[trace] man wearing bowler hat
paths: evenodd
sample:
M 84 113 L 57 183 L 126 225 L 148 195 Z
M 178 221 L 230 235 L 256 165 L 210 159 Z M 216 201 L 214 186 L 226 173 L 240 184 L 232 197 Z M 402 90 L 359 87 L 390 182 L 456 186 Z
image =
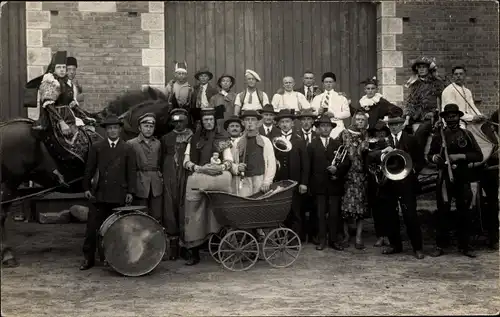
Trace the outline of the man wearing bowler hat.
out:
M 438 207 L 437 216 L 436 241 L 436 250 L 430 255 L 435 256 L 439 256 L 443 254 L 443 250 L 448 242 L 447 231 L 447 217 L 450 206 L 451 199 L 455 197 L 456 207 L 456 216 L 458 223 L 458 240 L 460 252 L 469 257 L 476 257 L 469 245 L 469 231 L 470 222 L 469 205 L 471 196 L 469 163 L 480 162 L 483 160 L 483 155 L 480 147 L 470 131 L 460 128 L 460 119 L 464 114 L 456 104 L 447 104 L 439 116 L 444 119 L 446 123 L 446 127 L 443 132 L 445 138 L 444 143 L 440 134 L 436 134 L 432 139 L 428 155 L 428 159 L 437 165 L 442 171 L 438 180 L 437 193 L 437 203 Z M 449 160 L 451 162 L 446 162 L 446 157 L 444 149 L 444 144 L 446 144 Z M 452 164 L 452 175 L 449 174 L 447 164 Z
M 281 135 L 281 130 L 276 125 L 275 118 L 278 113 L 274 111 L 274 107 L 270 104 L 266 104 L 259 112 L 262 116 L 262 123 L 259 129 L 259 134 L 267 137 L 272 140 L 273 138 Z
M 145 113 L 138 118 L 139 134 L 137 137 L 127 141 L 135 154 L 135 160 L 136 164 L 135 169 L 135 177 L 136 181 L 135 192 L 136 204 L 148 207 L 149 214 L 161 223 L 163 222 L 162 211 L 162 204 L 163 182 L 161 170 L 161 142 L 153 136 L 156 123 L 156 117 L 154 113 Z
M 119 137 L 122 129 L 123 124 L 116 115 L 110 115 L 100 125 L 106 129 L 107 138 L 91 145 L 84 174 L 84 181 L 83 185 L 85 192 L 85 198 L 94 200 L 94 208 L 90 208 L 89 212 L 83 249 L 85 259 L 79 270 L 86 270 L 94 266 L 95 262 L 95 253 L 97 246 L 97 232 L 104 221 L 108 217 L 113 213 L 113 209 L 132 202 L 135 191 L 135 157 L 130 146 Z M 96 186 L 92 186 L 91 180 L 97 177 Z M 104 262 L 104 256 L 100 250 L 100 260 Z

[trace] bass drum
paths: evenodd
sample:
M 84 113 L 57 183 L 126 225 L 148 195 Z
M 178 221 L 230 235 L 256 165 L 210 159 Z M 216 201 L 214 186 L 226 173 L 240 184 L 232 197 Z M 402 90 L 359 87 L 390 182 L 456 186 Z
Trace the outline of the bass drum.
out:
M 100 228 L 99 233 L 100 246 L 107 262 L 115 271 L 123 275 L 136 277 L 144 275 L 155 269 L 161 261 L 166 249 L 166 241 L 163 227 L 152 217 L 141 211 L 146 208 L 142 206 L 128 206 L 113 209 L 115 212 L 105 220 Z

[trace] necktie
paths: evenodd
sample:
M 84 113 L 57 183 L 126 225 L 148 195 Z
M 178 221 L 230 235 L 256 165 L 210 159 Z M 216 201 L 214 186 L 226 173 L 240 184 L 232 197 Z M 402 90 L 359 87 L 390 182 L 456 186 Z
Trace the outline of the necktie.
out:
M 115 148 L 115 144 L 113 141 L 111 144 L 111 148 Z
M 326 150 L 328 146 L 328 138 L 323 138 L 323 142 L 324 141 L 323 143 Z
M 266 128 L 266 135 L 269 135 L 271 129 L 270 128 Z
M 209 104 L 206 93 L 207 85 L 204 85 L 202 90 L 201 97 L 201 102 L 202 108 L 204 108 L 208 107 Z
M 249 92 L 248 100 L 248 104 L 252 104 L 252 96 L 253 92 Z
M 394 144 L 392 144 L 395 149 L 397 146 L 397 137 L 396 135 L 392 135 L 392 143 Z
M 325 92 L 325 96 L 323 106 L 323 108 L 329 108 L 329 92 Z
M 305 132 L 307 144 L 309 144 L 311 142 L 310 138 L 311 132 Z
M 307 90 L 307 99 L 310 103 L 313 98 L 313 96 L 312 87 L 308 87 Z

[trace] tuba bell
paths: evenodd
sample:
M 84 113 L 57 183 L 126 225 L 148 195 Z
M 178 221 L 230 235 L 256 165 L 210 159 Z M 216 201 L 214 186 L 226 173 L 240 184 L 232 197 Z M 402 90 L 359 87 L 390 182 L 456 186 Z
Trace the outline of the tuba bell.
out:
M 396 149 L 386 154 L 380 166 L 384 177 L 389 180 L 395 181 L 399 181 L 405 179 L 409 175 L 413 168 L 413 163 L 411 157 L 407 152 L 400 150 Z
M 292 147 L 292 145 L 290 141 L 284 136 L 281 136 L 273 138 L 272 143 L 275 149 L 276 149 L 281 152 L 286 152 L 284 153 L 291 151 Z

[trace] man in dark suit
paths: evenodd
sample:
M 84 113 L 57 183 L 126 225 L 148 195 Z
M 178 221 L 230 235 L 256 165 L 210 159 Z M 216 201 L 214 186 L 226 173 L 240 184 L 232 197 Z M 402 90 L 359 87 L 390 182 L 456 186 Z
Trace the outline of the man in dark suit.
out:
M 311 71 L 306 71 L 303 76 L 303 81 L 304 85 L 301 87 L 297 89 L 294 90 L 301 93 L 306 97 L 306 98 L 309 103 L 311 103 L 315 96 L 316 96 L 322 93 L 321 89 L 318 86 L 314 85 L 315 80 L 314 75 Z
M 298 134 L 293 132 L 293 121 L 295 117 L 289 109 L 283 109 L 277 114 L 276 119 L 281 130 L 281 136 L 290 143 L 291 147 L 290 151 L 285 150 L 275 149 L 275 155 L 277 162 L 277 170 L 274 181 L 289 180 L 297 181 L 299 185 L 293 197 L 291 211 L 287 221 L 287 225 L 300 235 L 301 240 L 305 240 L 305 233 L 302 229 L 302 221 L 300 211 L 302 197 L 307 191 L 307 187 L 309 179 L 309 171 L 310 167 L 309 160 L 305 143 Z
M 417 204 L 416 197 L 418 182 L 417 176 L 425 164 L 424 152 L 415 138 L 403 131 L 405 119 L 402 116 L 402 109 L 398 107 L 393 107 L 389 113 L 388 117 L 383 120 L 387 123 L 391 133 L 389 136 L 389 146 L 381 150 L 370 152 L 369 155 L 379 164 L 384 161 L 385 156 L 395 149 L 404 151 L 409 154 L 412 160 L 413 167 L 408 176 L 404 180 L 395 181 L 387 179 L 380 187 L 380 197 L 379 203 L 385 207 L 386 213 L 385 221 L 390 247 L 383 250 L 383 254 L 393 254 L 402 252 L 402 244 L 400 232 L 400 225 L 398 207 L 398 202 L 400 203 L 404 220 L 409 238 L 414 252 L 417 259 L 423 259 L 424 257 L 422 250 L 422 234 L 416 211 Z
M 205 67 L 198 71 L 197 71 L 194 77 L 198 82 L 198 84 L 194 86 L 193 95 L 194 98 L 191 98 L 191 113 L 193 120 L 197 121 L 201 120 L 200 112 L 202 108 L 210 108 L 210 102 L 211 98 L 219 92 L 216 88 L 212 87 L 209 82 L 213 79 L 213 74 Z M 223 109 L 222 114 L 223 116 Z
M 303 228 L 309 242 L 317 245 L 319 243 L 317 239 L 317 221 L 316 217 L 315 201 L 309 189 L 307 193 L 302 196 L 301 211 L 301 217 L 303 221 Z M 297 133 L 305 143 L 307 147 L 317 135 L 313 128 L 314 122 L 317 117 L 317 115 L 311 108 L 302 110 L 296 117 L 300 122 L 300 127 L 296 127 L 296 131 Z
M 262 124 L 259 129 L 259 134 L 267 137 L 272 140 L 273 138 L 281 135 L 281 131 L 275 124 L 275 118 L 277 113 L 274 111 L 274 107 L 270 104 L 266 104 L 259 112 L 263 117 Z
M 341 145 L 340 141 L 330 137 L 331 130 L 336 126 L 328 116 L 324 115 L 314 123 L 319 133 L 308 146 L 308 153 L 310 161 L 310 175 L 309 186 L 310 192 L 315 199 L 316 215 L 316 219 L 318 230 L 319 245 L 315 249 L 322 250 L 325 248 L 327 239 L 327 231 L 329 236 L 329 241 L 328 245 L 333 249 L 341 251 L 344 248 L 336 241 L 337 237 L 337 232 L 341 203 L 341 198 L 344 193 L 344 188 L 343 179 L 349 169 L 350 163 L 347 155 L 343 161 L 334 165 L 333 161 L 337 151 Z M 328 219 L 325 217 L 328 213 Z
M 89 212 L 86 230 L 86 235 L 83 247 L 83 251 L 85 259 L 79 270 L 86 270 L 94 266 L 95 262 L 95 253 L 97 246 L 97 232 L 104 221 L 108 217 L 113 213 L 113 209 L 131 203 L 133 199 L 135 179 L 135 157 L 129 145 L 119 138 L 122 128 L 123 123 L 114 114 L 105 119 L 101 125 L 106 129 L 107 139 L 95 143 L 91 146 L 84 175 L 84 182 L 85 198 L 95 200 L 94 208 L 90 208 Z M 97 184 L 93 190 L 91 181 L 97 172 Z M 100 257 L 103 262 L 105 257 L 100 253 Z

